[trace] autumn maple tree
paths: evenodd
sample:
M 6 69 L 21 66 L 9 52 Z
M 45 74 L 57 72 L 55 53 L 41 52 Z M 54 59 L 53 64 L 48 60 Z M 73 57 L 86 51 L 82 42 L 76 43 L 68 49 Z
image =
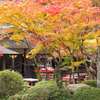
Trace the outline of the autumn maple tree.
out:
M 96 26 L 99 26 L 100 22 L 100 8 L 95 6 L 93 6 L 93 2 L 90 0 L 34 0 L 36 1 L 30 0 L 13 0 L 11 1 L 7 1 L 0 5 L 0 24 L 8 23 L 14 26 L 13 29 L 14 29 L 14 33 L 12 37 L 11 35 L 11 39 L 13 39 L 18 42 L 19 41 L 23 39 L 23 37 L 29 41 L 34 45 L 36 46 L 35 48 L 31 50 L 28 54 L 32 57 L 38 53 L 44 50 L 46 50 L 50 53 L 53 54 L 53 52 L 57 52 L 59 55 L 60 58 L 62 49 L 67 55 L 76 56 L 78 55 L 79 57 L 79 51 L 82 56 L 84 54 L 84 50 L 83 45 L 87 43 L 83 43 L 91 35 L 89 34 L 94 34 L 93 36 L 94 38 L 99 35 L 99 29 L 97 29 Z M 74 69 L 74 66 L 78 65 L 83 61 L 79 61 L 76 63 L 75 63 L 72 58 L 72 65 Z M 95 27 L 96 29 L 94 32 Z

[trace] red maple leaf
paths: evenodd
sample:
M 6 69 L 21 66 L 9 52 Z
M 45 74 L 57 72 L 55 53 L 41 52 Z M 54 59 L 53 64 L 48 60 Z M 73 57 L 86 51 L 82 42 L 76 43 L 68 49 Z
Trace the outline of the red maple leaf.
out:
M 61 7 L 57 5 L 48 5 L 50 6 L 46 6 L 44 9 L 45 12 L 50 14 L 53 15 L 59 14 L 61 10 Z

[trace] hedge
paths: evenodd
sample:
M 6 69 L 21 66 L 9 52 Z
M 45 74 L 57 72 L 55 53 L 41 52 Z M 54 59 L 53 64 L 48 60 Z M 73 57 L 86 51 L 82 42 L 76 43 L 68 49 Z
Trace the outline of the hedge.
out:
M 22 95 L 18 95 L 20 96 L 16 95 L 14 96 L 9 98 L 9 100 L 12 100 L 10 99 L 15 100 L 69 100 L 70 98 L 70 93 L 66 90 L 64 88 L 60 89 L 58 88 L 55 81 L 42 81 L 36 84 L 36 85 L 31 88 L 28 89 L 28 91 L 26 91 L 26 93 Z M 19 99 L 16 99 L 17 98 Z
M 9 96 L 14 95 L 20 91 L 23 90 L 24 86 L 24 82 L 22 77 L 19 73 L 12 71 L 7 70 L 3 71 L 0 71 L 0 98 Z
M 100 100 L 100 89 L 98 88 L 88 87 L 90 88 L 82 88 L 78 90 L 77 91 L 74 95 L 73 98 L 73 100 Z

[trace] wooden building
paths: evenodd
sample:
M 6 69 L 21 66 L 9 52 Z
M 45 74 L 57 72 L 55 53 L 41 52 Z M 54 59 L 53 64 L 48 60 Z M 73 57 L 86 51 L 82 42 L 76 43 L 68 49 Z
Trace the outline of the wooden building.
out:
M 26 59 L 26 55 L 30 48 L 29 46 L 32 44 L 30 44 L 26 41 L 25 40 L 20 42 L 21 43 L 17 43 L 7 38 L 4 39 L 0 40 L 0 45 L 1 45 L 9 49 L 14 51 L 15 52 L 17 53 L 15 54 L 11 54 L 7 53 L 2 56 L 4 57 L 1 57 L 0 62 L 0 66 L 2 66 L 0 69 L 1 69 L 1 70 L 5 68 L 5 69 L 11 69 L 15 70 L 19 72 L 25 77 L 35 77 L 33 72 L 34 66 L 34 62 L 31 61 L 33 60 Z M 6 63 L 3 65 L 2 64 L 2 62 Z M 5 67 L 4 66 L 5 65 Z

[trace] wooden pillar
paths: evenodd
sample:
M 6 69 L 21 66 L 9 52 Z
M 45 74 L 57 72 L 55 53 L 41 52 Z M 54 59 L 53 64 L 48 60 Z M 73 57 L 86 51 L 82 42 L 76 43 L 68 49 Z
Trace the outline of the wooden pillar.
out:
M 22 64 L 23 62 L 22 67 L 22 72 L 23 78 L 25 76 L 24 73 L 25 75 L 24 71 L 25 73 L 24 69 L 25 71 L 26 61 L 26 50 L 25 48 L 23 53 L 22 60 L 23 58 Z
M 18 55 L 12 54 L 12 68 L 14 71 L 15 67 L 15 59 L 17 56 Z
M 15 64 L 15 58 L 12 57 L 12 70 L 14 70 Z M 12 56 L 13 56 L 13 55 L 12 54 Z
M 6 59 L 4 54 L 3 59 L 3 70 L 7 69 L 6 68 Z

